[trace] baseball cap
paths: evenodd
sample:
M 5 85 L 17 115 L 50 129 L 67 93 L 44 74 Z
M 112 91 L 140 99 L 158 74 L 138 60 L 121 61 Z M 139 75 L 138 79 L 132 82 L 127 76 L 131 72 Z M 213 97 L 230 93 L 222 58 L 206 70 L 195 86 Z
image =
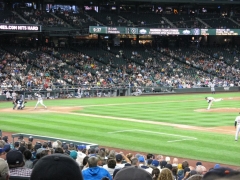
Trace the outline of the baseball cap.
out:
M 4 148 L 0 148 L 0 154 L 6 151 L 5 150 Z
M 220 168 L 220 165 L 219 164 L 215 164 L 214 169 Z
M 12 150 L 8 152 L 6 156 L 7 164 L 8 162 L 9 166 L 14 165 L 12 166 L 18 165 L 20 166 L 23 162 L 23 153 L 22 155 L 21 151 L 17 150 Z
M 125 167 L 119 171 L 117 173 L 114 178 L 114 180 L 137 180 L 135 179 L 140 180 L 152 180 L 152 178 L 150 174 L 151 173 L 149 173 L 145 170 L 141 168 L 139 168 L 135 166 L 128 166 L 130 167 Z
M 167 168 L 171 170 L 172 170 L 172 164 L 166 164 L 165 168 Z
M 167 163 L 166 161 L 161 161 L 161 170 L 163 167 L 164 169 Z
M 203 164 L 201 162 L 197 162 L 196 165 L 196 166 L 201 165 Z
M 121 161 L 123 158 L 121 154 L 118 154 L 114 157 L 116 157 L 116 161 Z
M 148 159 L 147 162 L 148 165 L 151 165 L 153 161 L 153 159 Z
M 157 160 L 153 160 L 151 164 L 152 166 L 157 167 L 159 166 L 159 161 Z
M 139 162 L 144 162 L 145 160 L 143 156 L 140 156 L 138 159 Z
M 4 177 L 2 178 L 6 177 L 7 174 L 9 174 L 9 168 L 7 163 L 4 159 L 0 158 L 0 177 Z
M 39 180 L 46 179 L 57 180 L 61 179 L 70 180 L 83 180 L 82 174 L 76 161 L 75 161 L 70 157 L 66 155 L 62 154 L 52 154 L 50 155 L 44 156 L 43 158 L 39 159 L 35 166 L 34 166 L 33 170 L 31 174 L 30 180 Z
M 69 149 L 68 148 L 68 145 L 66 144 L 64 144 L 62 148 L 65 150 Z
M 4 147 L 5 152 L 7 152 L 11 150 L 11 148 L 10 144 L 5 144 Z
M 86 149 L 86 146 L 84 145 L 78 145 L 77 148 L 78 150 L 82 150 Z
M 73 150 L 71 152 L 70 150 L 70 155 L 73 159 L 77 159 L 77 154 L 78 156 L 77 151 Z

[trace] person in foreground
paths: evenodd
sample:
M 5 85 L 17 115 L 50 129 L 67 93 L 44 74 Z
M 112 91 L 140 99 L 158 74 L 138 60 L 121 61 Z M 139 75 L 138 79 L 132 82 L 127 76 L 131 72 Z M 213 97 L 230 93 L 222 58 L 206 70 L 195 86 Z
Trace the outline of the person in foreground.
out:
M 100 180 L 105 177 L 109 178 L 109 180 L 112 180 L 112 177 L 108 171 L 102 167 L 97 166 L 98 160 L 98 158 L 94 156 L 93 156 L 88 159 L 88 167 L 90 167 L 82 171 L 83 176 L 84 180 L 98 180 L 96 179 Z
M 82 174 L 78 164 L 70 157 L 66 155 L 57 153 L 55 154 L 45 156 L 38 161 L 34 167 L 31 175 L 30 180 L 64 180 L 83 180 Z

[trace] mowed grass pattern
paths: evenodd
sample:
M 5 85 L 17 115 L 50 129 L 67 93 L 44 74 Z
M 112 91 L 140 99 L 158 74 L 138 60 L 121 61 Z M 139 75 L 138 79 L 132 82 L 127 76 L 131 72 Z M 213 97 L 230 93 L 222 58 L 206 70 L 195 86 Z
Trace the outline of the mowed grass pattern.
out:
M 47 113 L 16 113 L 10 113 L 0 112 L 0 128 L 2 131 L 15 132 L 20 132 L 70 139 L 95 143 L 105 146 L 127 149 L 136 151 L 188 158 L 232 165 L 239 165 L 240 161 L 239 150 L 240 144 L 234 141 L 234 120 L 238 113 L 195 112 L 196 109 L 206 109 L 208 104 L 204 99 L 205 96 L 213 96 L 210 94 L 192 94 L 190 95 L 173 95 L 151 96 L 127 97 L 106 98 L 72 99 L 44 100 L 44 102 L 49 108 L 59 106 L 63 107 L 76 106 L 82 107 L 82 110 L 75 111 L 70 113 L 55 113 L 51 112 Z M 156 123 L 161 122 L 200 127 L 205 128 L 220 126 L 232 126 L 233 134 L 223 134 L 186 129 L 158 124 L 151 124 L 150 121 Z M 238 93 L 223 93 L 212 95 L 217 98 L 221 97 L 226 100 L 214 103 L 213 108 L 239 108 L 239 102 L 230 98 L 240 97 Z M 0 102 L 0 108 L 11 108 L 12 104 L 9 102 Z M 129 118 L 135 120 L 142 120 L 146 122 L 131 122 L 127 119 L 121 120 L 114 118 Z M 29 101 L 26 107 L 34 107 L 36 101 Z M 90 117 L 95 114 L 98 117 Z

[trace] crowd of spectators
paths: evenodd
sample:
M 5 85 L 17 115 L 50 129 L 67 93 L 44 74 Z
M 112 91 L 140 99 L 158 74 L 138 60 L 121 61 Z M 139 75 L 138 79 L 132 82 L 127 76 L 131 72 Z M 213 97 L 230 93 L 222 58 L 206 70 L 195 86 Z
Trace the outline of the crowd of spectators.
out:
M 68 143 L 58 140 L 52 142 L 50 141 L 34 141 L 31 136 L 26 140 L 20 137 L 15 143 L 10 143 L 7 136 L 0 138 L 0 179 L 7 180 L 11 177 L 16 177 L 34 180 L 44 180 L 48 179 L 55 180 L 63 179 L 74 180 L 97 180 L 124 180 L 128 179 L 149 180 L 205 180 L 230 179 L 235 180 L 239 179 L 240 175 L 239 169 L 234 169 L 217 164 L 210 168 L 206 168 L 203 163 L 199 161 L 194 164 L 190 164 L 188 160 L 183 160 L 181 163 L 178 158 L 148 153 L 148 154 L 128 152 L 127 153 L 119 152 L 102 147 L 92 147 L 88 145 Z
M 12 51 L 7 51 L 1 50 L 0 73 L 0 86 L 2 90 L 11 89 L 17 90 L 28 89 L 44 89 L 70 86 L 75 88 L 82 87 L 100 87 L 104 88 L 113 87 L 132 87 L 133 89 L 139 87 L 162 87 L 185 88 L 191 88 L 208 87 L 212 82 L 218 87 L 226 87 L 239 86 L 240 71 L 236 64 L 229 64 L 220 56 L 219 58 L 203 53 L 198 50 L 184 49 L 157 48 L 156 50 L 146 48 L 145 52 L 134 51 L 129 57 L 125 55 L 127 50 L 120 50 L 116 57 L 121 58 L 125 60 L 124 64 L 117 64 L 114 58 L 114 52 L 106 50 L 104 54 L 94 55 L 79 51 L 78 52 L 70 50 L 53 48 L 42 46 L 37 48 L 27 48 L 18 50 L 18 48 L 10 48 Z

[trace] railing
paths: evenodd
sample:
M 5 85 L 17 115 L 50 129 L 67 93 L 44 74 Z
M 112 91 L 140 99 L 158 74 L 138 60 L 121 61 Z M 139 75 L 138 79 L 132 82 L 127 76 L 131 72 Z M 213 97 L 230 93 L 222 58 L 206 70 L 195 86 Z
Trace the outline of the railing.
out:
M 54 142 L 52 141 L 60 140 L 62 142 L 66 142 L 67 144 L 72 143 L 75 145 L 85 145 L 87 149 L 94 148 L 98 147 L 98 144 L 91 143 L 82 141 L 78 141 L 66 139 L 61 139 L 61 138 L 45 136 L 30 134 L 20 133 L 16 133 L 18 134 L 12 134 L 13 142 L 11 143 L 14 143 L 15 139 L 16 138 L 20 139 L 29 138 L 30 136 L 34 139 L 44 140 L 45 141 L 49 141 Z

